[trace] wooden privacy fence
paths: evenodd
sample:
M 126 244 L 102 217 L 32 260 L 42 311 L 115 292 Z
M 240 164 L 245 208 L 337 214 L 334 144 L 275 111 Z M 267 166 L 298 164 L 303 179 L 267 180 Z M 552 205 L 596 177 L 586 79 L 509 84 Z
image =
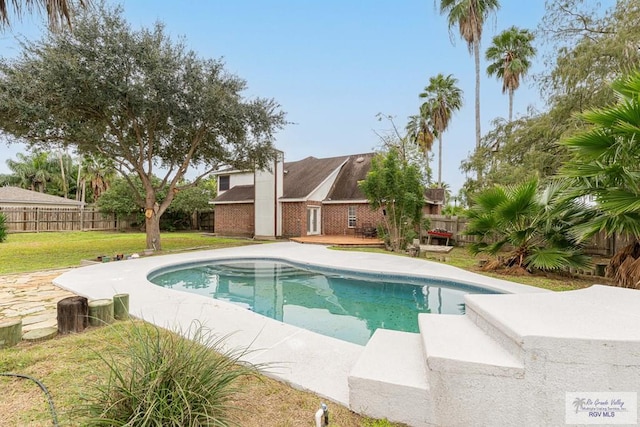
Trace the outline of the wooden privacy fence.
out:
M 9 233 L 30 232 L 61 231 L 102 231 L 140 229 L 139 225 L 134 217 L 119 218 L 114 214 L 101 213 L 96 207 L 75 208 L 13 207 L 0 207 L 0 212 L 5 216 L 7 229 Z M 193 215 L 188 226 L 195 230 L 201 230 L 209 232 L 214 232 L 214 210 L 206 210 Z
M 14 207 L 0 207 L 0 213 L 4 214 L 8 232 L 33 232 L 56 231 L 77 231 L 100 230 L 123 230 L 131 228 L 131 221 L 127 219 L 118 219 L 115 214 L 103 214 L 93 207 L 77 208 Z
M 474 236 L 468 236 L 463 233 L 469 220 L 465 217 L 438 215 L 425 215 L 431 220 L 430 229 L 443 229 L 452 233 L 456 245 L 464 246 L 474 242 Z M 608 237 L 602 232 L 592 237 L 585 247 L 585 254 L 607 257 L 611 256 L 617 251 L 628 244 L 633 240 L 629 236 L 625 236 L 614 234 Z

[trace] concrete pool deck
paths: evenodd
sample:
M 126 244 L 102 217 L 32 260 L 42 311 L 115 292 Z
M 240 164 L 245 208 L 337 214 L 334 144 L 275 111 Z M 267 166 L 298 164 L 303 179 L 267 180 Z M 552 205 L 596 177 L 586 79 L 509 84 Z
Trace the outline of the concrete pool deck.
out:
M 186 331 L 194 321 L 200 322 L 220 336 L 228 336 L 226 343 L 231 348 L 250 348 L 246 361 L 269 364 L 267 374 L 340 403 L 360 413 L 418 426 L 447 425 L 564 425 L 564 391 L 603 390 L 635 391 L 640 383 L 640 334 L 634 307 L 640 307 L 640 291 L 597 286 L 579 291 L 556 293 L 480 275 L 443 264 L 412 258 L 373 253 L 337 251 L 321 246 L 284 242 L 186 253 L 99 264 L 69 271 L 54 280 L 55 285 L 91 299 L 109 298 L 118 293 L 129 293 L 131 314 L 162 327 Z M 405 333 L 379 329 L 365 347 L 321 335 L 267 318 L 227 302 L 152 285 L 146 276 L 158 269 L 207 259 L 275 258 L 296 263 L 374 273 L 433 277 L 481 286 L 512 295 L 466 295 L 467 315 L 419 315 L 420 333 Z M 579 378 L 580 370 L 586 370 L 592 377 Z M 597 367 L 601 359 L 606 366 Z
M 130 313 L 135 316 L 165 328 L 187 330 L 193 321 L 200 321 L 215 333 L 229 337 L 227 341 L 229 346 L 243 348 L 250 345 L 253 350 L 247 360 L 256 363 L 273 363 L 277 365 L 270 369 L 270 374 L 303 389 L 307 389 L 344 405 L 349 406 L 348 374 L 365 347 L 321 335 L 273 320 L 226 302 L 160 287 L 150 283 L 146 276 L 159 268 L 202 260 L 247 257 L 270 257 L 327 267 L 404 275 L 423 275 L 481 285 L 505 292 L 529 291 L 544 292 L 540 289 L 482 276 L 443 264 L 405 257 L 372 253 L 331 250 L 323 246 L 284 242 L 140 258 L 132 260 L 104 263 L 68 271 L 54 280 L 55 285 L 91 299 L 111 298 L 115 294 L 127 292 L 130 296 Z

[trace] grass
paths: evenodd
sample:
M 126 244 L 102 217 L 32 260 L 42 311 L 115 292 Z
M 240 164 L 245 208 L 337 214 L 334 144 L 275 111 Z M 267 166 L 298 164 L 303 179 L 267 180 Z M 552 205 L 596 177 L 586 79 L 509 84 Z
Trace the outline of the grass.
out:
M 85 410 L 87 399 L 91 396 L 96 385 L 103 384 L 108 379 L 109 370 L 99 354 L 111 354 L 114 348 L 119 352 L 127 352 L 126 343 L 121 337 L 131 334 L 135 325 L 131 322 L 123 321 L 106 327 L 92 328 L 81 334 L 74 334 L 35 344 L 24 342 L 15 347 L 0 350 L 0 372 L 15 372 L 32 376 L 43 382 L 49 390 L 55 403 L 60 426 L 73 426 L 86 425 L 91 418 L 91 414 Z M 245 427 L 292 427 L 313 425 L 313 416 L 323 400 L 314 394 L 294 389 L 284 384 L 260 375 L 241 377 L 237 385 L 241 392 L 234 395 L 231 402 L 238 425 Z M 15 426 L 51 426 L 51 417 L 44 395 L 36 385 L 29 381 L 0 376 L 0 425 Z M 330 425 L 335 427 L 378 426 L 400 426 L 383 420 L 373 420 L 360 416 L 337 404 L 327 402 L 330 410 Z
M 534 286 L 555 291 L 564 291 L 580 289 L 588 287 L 596 283 L 609 284 L 610 280 L 603 277 L 597 277 L 585 275 L 574 275 L 549 273 L 529 274 L 521 274 L 515 275 L 504 272 L 499 272 L 483 271 L 479 266 L 479 259 L 487 259 L 487 256 L 477 257 L 472 255 L 463 247 L 454 247 L 452 251 L 446 254 L 442 253 L 428 253 L 424 256 L 426 260 L 445 263 L 459 268 L 492 277 L 513 282 Z M 373 248 L 333 248 L 335 249 L 351 251 L 363 251 L 367 252 L 391 254 L 383 249 Z M 391 253 L 400 256 L 409 256 L 403 253 Z
M 42 381 L 49 389 L 57 406 L 60 423 L 64 426 L 85 425 L 91 416 L 84 408 L 95 386 L 108 378 L 109 369 L 100 355 L 111 349 L 126 351 L 127 346 L 121 337 L 130 332 L 131 322 L 120 322 L 108 327 L 91 328 L 85 333 L 67 336 L 36 344 L 24 342 L 13 348 L 0 350 L 0 372 L 15 372 L 32 376 Z M 145 245 L 145 235 L 140 233 L 82 232 L 63 233 L 11 234 L 5 243 L 0 244 L 0 274 L 78 266 L 81 259 L 94 258 L 99 255 L 141 252 Z M 238 424 L 245 427 L 294 426 L 313 425 L 313 415 L 323 400 L 314 394 L 294 389 L 280 382 L 259 375 L 237 378 L 240 392 L 233 396 L 232 405 L 238 409 Z M 0 377 L 0 425 L 50 426 L 51 418 L 45 397 L 34 383 L 19 379 Z M 511 276 L 480 271 L 477 258 L 472 256 L 463 248 L 455 248 L 448 254 L 427 254 L 427 260 L 440 262 L 490 276 L 554 290 L 578 289 L 593 284 L 595 278 L 588 276 L 559 276 L 547 275 Z M 251 244 L 248 240 L 216 238 L 195 233 L 163 233 L 162 241 L 164 252 L 200 248 L 216 248 Z M 392 427 L 398 425 L 382 420 L 372 420 L 358 415 L 339 405 L 329 403 L 331 426 L 344 426 Z M 379 249 L 348 249 L 362 251 L 389 253 Z
M 130 348 L 122 337 L 131 334 L 131 322 L 119 322 L 109 327 L 91 328 L 81 334 L 74 334 L 35 344 L 24 342 L 13 348 L 0 350 L 0 372 L 13 372 L 32 376 L 43 382 L 51 393 L 57 409 L 60 426 L 90 425 L 91 414 L 86 406 L 97 385 L 108 379 L 110 369 L 100 355 L 112 350 L 127 352 Z M 99 255 L 141 252 L 145 246 L 145 235 L 141 233 L 99 232 L 34 233 L 32 234 L 11 234 L 6 242 L 0 244 L 0 274 L 15 273 L 78 266 L 81 259 L 92 259 Z M 297 390 L 277 381 L 260 375 L 237 378 L 240 393 L 233 395 L 231 406 L 238 408 L 238 425 L 247 427 L 292 426 L 313 425 L 313 417 L 323 399 L 311 393 Z M 50 426 L 52 421 L 44 394 L 35 384 L 27 380 L 0 376 L 0 425 Z M 225 239 L 192 233 L 162 233 L 163 252 L 192 249 L 210 249 L 250 244 L 255 242 L 241 239 Z M 353 427 L 360 426 L 378 427 L 399 426 L 384 420 L 374 420 L 352 413 L 349 409 L 327 401 L 329 405 L 331 426 Z
M 104 232 L 88 231 L 86 232 L 63 232 L 10 234 L 5 242 L 0 244 L 0 274 L 16 273 L 79 266 L 82 259 L 94 259 L 98 256 L 106 255 L 112 257 L 116 254 L 124 254 L 141 253 L 146 247 L 146 237 L 144 233 L 136 232 Z M 253 243 L 249 240 L 220 238 L 194 232 L 173 232 L 161 234 L 163 252 L 183 250 L 196 248 L 211 249 L 232 246 L 239 246 Z

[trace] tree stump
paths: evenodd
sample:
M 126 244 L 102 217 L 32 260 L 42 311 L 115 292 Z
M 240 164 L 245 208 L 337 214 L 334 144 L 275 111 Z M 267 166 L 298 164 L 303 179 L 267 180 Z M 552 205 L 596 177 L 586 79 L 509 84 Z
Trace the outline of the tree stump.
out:
M 114 316 L 114 307 L 113 300 L 109 299 L 101 299 L 88 302 L 89 312 L 89 324 L 92 326 L 100 326 L 112 323 Z
M 115 319 L 120 320 L 125 320 L 129 318 L 129 294 L 117 294 L 113 296 L 114 314 Z
M 22 340 L 22 320 L 18 318 L 18 319 L 7 320 L 0 322 L 0 349 L 11 347 L 15 345 Z
M 55 327 L 46 327 L 48 328 L 35 329 L 25 333 L 22 338 L 24 341 L 35 342 L 39 342 L 54 338 L 58 332 Z
M 58 333 L 62 335 L 70 333 L 78 333 L 83 331 L 88 325 L 88 303 L 87 298 L 79 296 L 75 296 L 62 299 L 57 304 L 57 317 Z

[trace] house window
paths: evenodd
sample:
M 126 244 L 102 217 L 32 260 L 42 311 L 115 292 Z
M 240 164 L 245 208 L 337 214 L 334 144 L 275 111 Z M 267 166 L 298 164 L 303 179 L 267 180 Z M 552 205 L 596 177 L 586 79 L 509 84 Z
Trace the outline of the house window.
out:
M 224 191 L 229 190 L 230 182 L 230 176 L 228 175 L 223 175 L 219 176 L 219 191 Z
M 356 212 L 356 206 L 349 206 L 348 209 L 348 228 L 355 228 L 356 226 L 356 219 L 357 221 Z

